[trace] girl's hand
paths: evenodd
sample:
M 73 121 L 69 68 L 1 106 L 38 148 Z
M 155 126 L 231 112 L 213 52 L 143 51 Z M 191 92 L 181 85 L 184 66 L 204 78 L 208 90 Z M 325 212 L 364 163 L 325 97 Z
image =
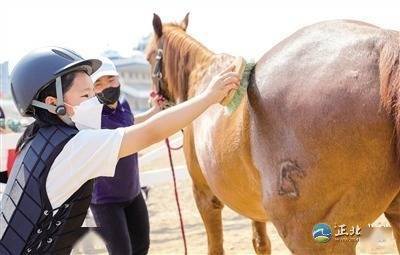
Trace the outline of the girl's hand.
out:
M 240 78 L 238 74 L 233 71 L 235 67 L 234 65 L 230 65 L 230 66 L 220 73 L 213 77 L 205 91 L 203 92 L 206 98 L 210 100 L 213 103 L 218 103 L 222 101 L 228 94 L 232 89 L 238 89 L 240 84 Z

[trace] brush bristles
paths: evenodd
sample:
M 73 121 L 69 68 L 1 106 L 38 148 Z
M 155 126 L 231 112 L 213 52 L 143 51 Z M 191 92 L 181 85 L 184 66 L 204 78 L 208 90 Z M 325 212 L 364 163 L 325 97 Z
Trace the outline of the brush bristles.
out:
M 249 81 L 250 75 L 251 73 L 256 64 L 254 63 L 246 63 L 245 69 L 242 76 L 240 86 L 236 91 L 232 99 L 225 107 L 225 112 L 226 114 L 230 114 L 236 110 L 240 104 L 243 98 L 247 93 L 247 88 L 249 84 L 250 80 Z

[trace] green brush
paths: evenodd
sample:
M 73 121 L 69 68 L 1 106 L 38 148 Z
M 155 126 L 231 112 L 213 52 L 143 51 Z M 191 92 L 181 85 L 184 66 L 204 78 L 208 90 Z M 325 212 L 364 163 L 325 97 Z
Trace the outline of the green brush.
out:
M 257 64 L 253 63 L 246 63 L 246 61 L 241 57 L 237 57 L 235 60 L 235 72 L 237 72 L 241 78 L 240 86 L 237 90 L 233 91 L 232 91 L 224 98 L 220 104 L 224 106 L 225 106 L 225 112 L 226 114 L 230 114 L 232 113 L 237 109 L 246 93 L 247 93 L 247 88 L 249 84 L 249 80 L 251 72 L 255 66 Z

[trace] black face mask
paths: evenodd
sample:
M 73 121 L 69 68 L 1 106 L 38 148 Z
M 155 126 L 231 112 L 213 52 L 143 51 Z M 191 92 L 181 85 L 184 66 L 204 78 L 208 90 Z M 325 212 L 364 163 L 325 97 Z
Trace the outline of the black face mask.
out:
M 116 87 L 110 87 L 97 94 L 96 95 L 99 100 L 102 104 L 110 105 L 113 104 L 118 101 L 118 100 L 120 96 L 120 86 Z

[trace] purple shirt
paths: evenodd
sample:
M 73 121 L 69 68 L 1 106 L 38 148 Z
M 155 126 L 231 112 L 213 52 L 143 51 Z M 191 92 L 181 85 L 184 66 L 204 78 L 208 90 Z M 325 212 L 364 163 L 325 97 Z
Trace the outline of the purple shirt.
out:
M 96 204 L 115 203 L 129 201 L 136 197 L 139 194 L 140 190 L 137 153 L 126 157 L 119 160 L 116 166 L 114 177 L 99 177 L 95 179 L 94 184 L 91 203 Z M 115 110 L 105 106 L 103 107 L 101 129 L 113 129 L 130 126 L 134 124 L 134 118 L 127 100 L 120 100 Z

